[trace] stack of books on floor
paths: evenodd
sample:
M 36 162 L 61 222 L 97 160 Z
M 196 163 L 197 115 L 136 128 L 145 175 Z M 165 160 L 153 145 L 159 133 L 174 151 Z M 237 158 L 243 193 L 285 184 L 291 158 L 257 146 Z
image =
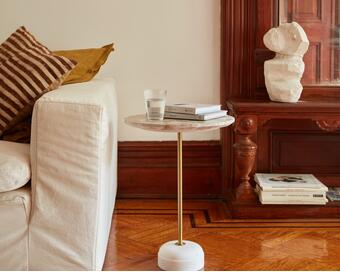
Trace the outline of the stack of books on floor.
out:
M 207 104 L 191 104 L 179 103 L 177 104 L 171 104 L 165 106 L 165 113 L 164 117 L 167 119 L 175 119 L 190 120 L 205 121 L 209 120 L 223 117 L 227 115 L 227 111 L 221 109 L 221 105 Z
M 340 201 L 340 187 L 330 187 L 329 189 L 328 187 L 327 198 L 331 201 Z
M 256 191 L 259 197 L 260 202 L 263 204 L 308 205 L 325 205 L 328 201 L 326 195 L 328 188 L 313 175 L 309 174 L 267 174 L 257 173 L 254 177 L 256 184 Z

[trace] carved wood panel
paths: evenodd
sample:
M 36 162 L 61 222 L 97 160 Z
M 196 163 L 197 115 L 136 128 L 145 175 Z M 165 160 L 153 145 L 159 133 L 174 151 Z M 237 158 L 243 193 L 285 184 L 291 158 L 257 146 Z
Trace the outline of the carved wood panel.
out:
M 310 45 L 308 50 L 304 57 L 305 67 L 305 72 L 302 79 L 302 83 L 306 83 L 315 84 L 321 81 L 320 69 L 321 49 L 321 44 L 319 43 L 310 42 Z
M 287 22 L 295 21 L 299 23 L 304 29 L 312 45 L 306 54 L 304 59 L 306 67 L 302 81 L 303 85 L 327 84 L 335 79 L 334 74 L 333 41 L 334 43 L 334 20 L 336 16 L 335 1 L 333 0 L 280 0 L 285 2 L 286 14 L 285 18 L 280 18 L 281 22 L 289 21 Z
M 233 132 L 230 127 L 221 132 L 223 148 L 223 179 L 224 196 L 231 206 L 233 211 L 233 215 L 239 217 L 261 217 L 265 214 L 269 217 L 287 217 L 304 215 L 315 216 L 338 216 L 338 210 L 328 206 L 309 210 L 305 207 L 293 208 L 287 213 L 287 206 L 265 207 L 258 204 L 249 193 L 253 182 L 252 178 L 254 171 L 263 172 L 268 172 L 287 167 L 287 173 L 294 169 L 288 155 L 278 156 L 279 152 L 273 153 L 273 149 L 280 149 L 276 145 L 279 141 L 278 134 L 272 139 L 271 131 L 289 134 L 298 132 L 308 137 L 317 131 L 323 148 L 331 148 L 322 137 L 327 132 L 331 132 L 333 136 L 340 137 L 336 130 L 340 128 L 340 114 L 339 110 L 340 86 L 304 86 L 302 97 L 303 102 L 294 104 L 269 102 L 264 82 L 263 69 L 264 61 L 273 57 L 274 53 L 266 49 L 263 43 L 263 35 L 271 28 L 279 24 L 281 0 L 221 0 L 221 102 L 224 106 L 228 105 L 229 113 L 235 116 L 237 120 L 248 119 L 257 119 L 257 132 L 252 131 L 245 133 L 239 129 L 240 123 L 236 121 Z M 331 1 L 333 9 L 335 3 L 336 11 L 340 11 L 339 4 L 340 0 L 302 0 L 294 7 L 295 17 L 321 24 L 324 17 L 321 2 Z M 321 81 L 321 71 L 317 62 L 321 60 L 323 47 L 316 40 L 312 40 L 310 55 L 304 55 L 311 64 L 306 69 L 306 79 L 310 80 Z M 319 164 L 319 170 L 325 173 L 321 179 L 328 185 L 339 186 L 340 178 L 340 173 L 334 170 L 335 154 L 331 153 L 332 157 L 327 159 L 330 166 Z M 305 145 L 301 136 L 301 146 L 297 143 L 288 143 L 286 135 L 280 142 L 284 145 L 288 144 L 287 150 L 298 149 L 304 146 L 311 152 L 321 152 L 321 157 L 325 157 L 324 149 L 316 151 L 313 146 L 317 141 L 313 138 Z M 297 165 L 303 166 L 303 161 L 296 161 Z M 340 63 L 340 59 L 333 56 L 332 59 Z M 257 157 L 253 161 L 253 153 L 257 151 Z M 314 162 L 310 160 L 306 167 L 310 167 Z M 254 162 L 254 169 L 249 171 L 250 167 Z M 299 156 L 305 151 L 299 150 Z M 273 154 L 278 157 L 272 159 Z M 237 200 L 232 198 L 233 193 Z M 318 31 L 323 31 L 319 26 Z M 305 3 L 311 3 L 310 7 Z M 334 18 L 330 18 L 334 24 Z
M 322 21 L 322 14 L 323 4 L 326 3 L 319 0 L 307 0 L 309 1 L 301 0 L 290 0 L 288 4 L 290 6 L 288 10 L 291 10 L 291 15 L 290 13 L 291 20 L 297 20 L 300 22 L 318 22 L 318 23 Z M 328 1 L 329 3 L 329 0 L 325 0 Z
M 326 134 L 312 131 L 290 132 L 283 132 L 273 131 L 271 134 L 271 153 L 270 168 L 272 172 L 278 173 L 283 172 L 285 173 L 290 172 L 328 174 L 338 174 L 340 167 L 340 160 L 339 156 L 340 152 L 340 134 Z
M 273 53 L 266 49 L 263 43 L 263 35 L 271 28 L 278 25 L 280 21 L 288 21 L 291 19 L 298 21 L 305 27 L 311 41 L 311 45 L 310 49 L 304 57 L 306 62 L 306 68 L 303 80 L 304 86 L 304 90 L 302 94 L 302 99 L 321 99 L 340 98 L 340 85 L 330 85 L 321 82 L 340 78 L 340 0 L 321 0 L 317 1 L 311 0 L 257 0 L 255 20 L 253 23 L 253 28 L 256 35 L 255 39 L 254 60 L 254 71 L 248 72 L 254 79 L 254 83 L 251 97 L 259 99 L 268 99 L 268 97 L 264 82 L 263 67 L 264 61 L 273 57 Z M 321 35 L 321 42 L 317 39 L 317 35 Z M 290 3 L 289 7 L 284 3 Z M 237 1 L 235 0 L 228 0 L 231 2 Z M 290 10 L 288 13 L 287 8 Z

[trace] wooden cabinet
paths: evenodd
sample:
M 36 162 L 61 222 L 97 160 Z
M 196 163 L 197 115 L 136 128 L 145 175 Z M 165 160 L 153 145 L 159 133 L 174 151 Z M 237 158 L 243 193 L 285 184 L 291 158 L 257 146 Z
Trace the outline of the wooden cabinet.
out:
M 257 172 L 296 173 L 311 173 L 316 175 L 328 186 L 340 186 L 340 86 L 333 83 L 337 80 L 336 46 L 330 46 L 326 38 L 333 37 L 338 15 L 334 13 L 332 18 L 326 18 L 325 12 L 338 11 L 338 0 L 321 0 L 317 1 L 303 0 L 222 0 L 222 17 L 221 98 L 225 106 L 236 118 L 235 127 L 223 130 L 222 137 L 223 146 L 224 196 L 235 218 L 249 218 L 340 217 L 340 204 L 330 203 L 325 206 L 260 205 L 254 192 L 253 174 Z M 293 19 L 305 22 L 311 41 L 311 46 L 306 56 L 306 69 L 303 95 L 300 102 L 295 104 L 270 102 L 264 85 L 263 64 L 265 60 L 273 57 L 273 53 L 264 47 L 262 37 L 268 29 L 279 24 L 280 20 L 290 20 Z M 326 37 L 320 43 L 315 36 L 320 33 Z M 287 19 L 282 15 L 282 4 L 285 4 Z M 321 84 L 332 80 L 333 84 Z M 329 28 L 331 23 L 333 28 Z
M 294 104 L 283 104 L 266 101 L 229 100 L 228 105 L 229 112 L 237 119 L 234 128 L 232 147 L 234 155 L 233 177 L 234 183 L 231 205 L 234 217 L 260 217 L 264 218 L 273 217 L 299 217 L 303 216 L 314 217 L 340 217 L 340 204 L 333 203 L 325 207 L 315 207 L 301 206 L 289 207 L 282 205 L 261 205 L 253 189 L 254 185 L 253 176 L 254 172 L 269 173 L 313 173 L 329 186 L 340 186 L 340 130 L 340 108 L 338 103 L 306 101 Z

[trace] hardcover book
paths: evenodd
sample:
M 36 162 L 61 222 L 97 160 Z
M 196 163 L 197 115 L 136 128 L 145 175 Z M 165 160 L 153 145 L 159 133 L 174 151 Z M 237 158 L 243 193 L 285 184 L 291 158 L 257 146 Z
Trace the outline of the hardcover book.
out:
M 256 190 L 259 195 L 261 195 L 262 199 L 268 201 L 289 201 L 293 200 L 302 201 L 325 201 L 326 197 L 326 192 L 322 191 L 302 191 L 298 192 L 292 191 L 262 191 L 257 184 L 256 189 Z
M 274 191 L 267 191 L 265 192 L 261 190 L 257 185 L 256 187 L 256 191 L 262 204 L 269 204 L 266 202 L 274 202 L 277 204 L 283 204 L 281 203 L 290 204 L 294 203 L 303 204 L 308 204 L 313 203 L 320 204 L 325 203 L 327 202 L 326 193 L 324 192 L 319 191 L 318 193 L 316 192 L 303 191 L 299 192 Z
M 289 201 L 270 201 L 262 200 L 260 196 L 260 200 L 261 204 L 276 205 L 326 205 L 328 201 L 327 199 L 324 201 Z
M 222 110 L 221 109 L 221 105 L 208 104 L 204 104 L 184 103 L 177 103 L 175 104 L 170 104 L 165 106 L 165 111 L 168 112 L 182 113 L 193 114 L 202 114 L 214 112 Z
M 169 112 L 166 111 L 164 117 L 170 119 L 176 119 L 193 120 L 202 121 L 214 119 L 223 117 L 227 115 L 227 111 L 224 111 L 220 110 L 222 111 L 211 112 L 213 113 L 197 114 L 185 114 L 181 113 Z
M 274 191 L 281 190 L 288 191 L 286 190 L 299 191 L 306 191 L 315 190 L 325 192 L 329 189 L 322 183 L 313 175 L 309 174 L 272 174 L 256 173 L 254 177 L 257 184 L 258 184 L 262 191 Z

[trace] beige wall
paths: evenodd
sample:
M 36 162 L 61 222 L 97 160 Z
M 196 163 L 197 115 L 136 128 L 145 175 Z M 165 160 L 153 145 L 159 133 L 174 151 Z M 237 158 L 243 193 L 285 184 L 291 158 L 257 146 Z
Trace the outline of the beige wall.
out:
M 209 103 L 219 103 L 219 0 L 0 0 L 0 41 L 2 41 L 20 25 L 25 25 L 40 40 L 52 50 L 77 48 L 98 47 L 114 41 L 116 45 L 116 50 L 111 56 L 108 62 L 100 72 L 100 76 L 111 76 L 116 79 L 119 105 L 119 140 L 123 141 L 134 140 L 173 140 L 176 136 L 171 134 L 146 132 L 126 126 L 123 121 L 124 116 L 144 112 L 143 97 L 143 90 L 147 88 L 166 88 L 168 92 L 168 98 L 169 102 L 186 101 Z M 184 135 L 186 140 L 219 139 L 219 131 L 205 133 L 196 133 Z

